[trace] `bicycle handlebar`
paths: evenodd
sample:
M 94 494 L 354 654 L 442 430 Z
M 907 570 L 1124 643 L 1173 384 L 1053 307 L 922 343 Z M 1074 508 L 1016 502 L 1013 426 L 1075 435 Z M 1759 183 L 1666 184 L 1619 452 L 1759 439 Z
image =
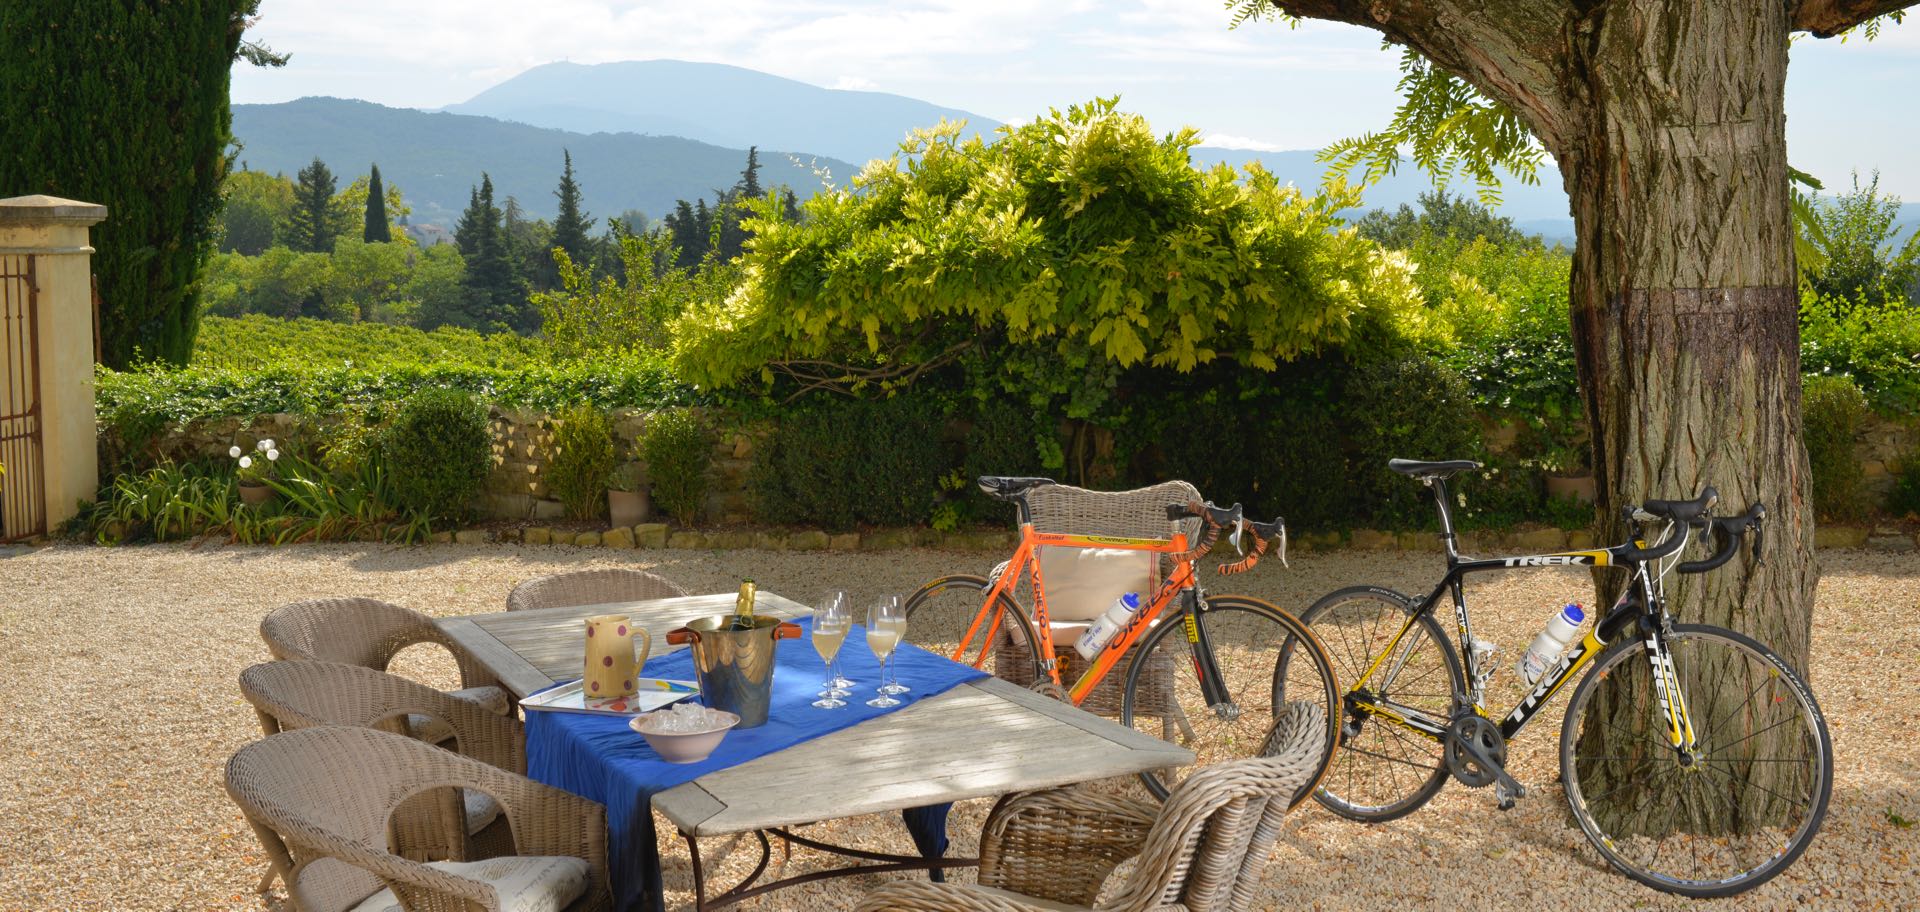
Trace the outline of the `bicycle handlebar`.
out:
M 1682 573 L 1700 573 L 1720 567 L 1730 560 L 1737 551 L 1741 538 L 1750 530 L 1754 535 L 1753 554 L 1757 565 L 1763 560 L 1761 548 L 1763 542 L 1761 524 L 1765 515 L 1764 504 L 1754 503 L 1744 515 L 1739 516 L 1703 519 L 1695 522 L 1696 528 L 1711 528 L 1720 540 L 1718 549 L 1706 559 L 1681 563 L 1676 569 Z
M 1251 549 L 1237 562 L 1220 564 L 1216 569 L 1223 576 L 1249 571 L 1257 565 L 1271 543 L 1277 540 L 1283 566 L 1287 564 L 1286 555 L 1287 539 L 1284 518 L 1278 516 L 1271 522 L 1263 523 L 1245 519 L 1242 504 L 1236 503 L 1228 508 L 1220 508 L 1210 503 L 1194 502 L 1167 505 L 1166 512 L 1170 521 L 1194 518 L 1203 519 L 1203 532 L 1193 549 L 1177 557 L 1178 560 L 1194 560 L 1210 551 L 1222 528 L 1230 528 L 1235 540 L 1242 531 L 1251 533 L 1254 539 Z

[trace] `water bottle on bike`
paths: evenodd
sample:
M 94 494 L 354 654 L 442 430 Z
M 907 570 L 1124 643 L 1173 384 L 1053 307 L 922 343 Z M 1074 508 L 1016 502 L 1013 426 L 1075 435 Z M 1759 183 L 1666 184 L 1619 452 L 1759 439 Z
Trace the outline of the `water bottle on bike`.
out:
M 1584 621 L 1584 610 L 1578 603 L 1569 603 L 1556 613 L 1547 626 L 1536 638 L 1518 661 L 1516 669 L 1529 686 L 1536 684 L 1572 641 L 1579 628 Z
M 1103 650 L 1116 634 L 1127 626 L 1140 604 L 1139 594 L 1132 592 L 1126 592 L 1116 599 L 1110 606 L 1082 635 L 1075 644 L 1075 648 L 1084 659 L 1091 661 Z

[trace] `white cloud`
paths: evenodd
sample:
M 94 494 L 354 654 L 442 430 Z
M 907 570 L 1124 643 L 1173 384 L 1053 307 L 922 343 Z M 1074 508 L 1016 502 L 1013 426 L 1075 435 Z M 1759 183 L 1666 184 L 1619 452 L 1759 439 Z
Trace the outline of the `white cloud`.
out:
M 865 77 L 842 75 L 833 83 L 832 88 L 843 90 L 864 91 L 873 91 L 878 89 L 878 85 L 872 80 Z
M 1287 147 L 1274 143 L 1237 135 L 1218 133 L 1213 133 L 1205 136 L 1202 141 L 1203 146 L 1237 150 L 1269 152 L 1287 151 Z

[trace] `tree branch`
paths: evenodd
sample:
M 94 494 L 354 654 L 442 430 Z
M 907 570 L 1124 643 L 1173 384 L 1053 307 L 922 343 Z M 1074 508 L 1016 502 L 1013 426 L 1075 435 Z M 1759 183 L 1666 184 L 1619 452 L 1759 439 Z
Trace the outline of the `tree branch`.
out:
M 1291 16 L 1352 24 L 1380 31 L 1388 41 L 1408 46 L 1522 116 L 1533 133 L 1551 150 L 1568 131 L 1570 114 L 1562 99 L 1547 91 L 1561 84 L 1568 39 L 1577 11 L 1569 0 L 1526 0 L 1499 4 L 1488 0 L 1271 0 L 1276 7 Z
M 1809 32 L 1820 38 L 1828 38 L 1842 33 L 1873 18 L 1915 5 L 1915 0 L 1799 0 L 1794 5 L 1792 13 L 1792 28 Z

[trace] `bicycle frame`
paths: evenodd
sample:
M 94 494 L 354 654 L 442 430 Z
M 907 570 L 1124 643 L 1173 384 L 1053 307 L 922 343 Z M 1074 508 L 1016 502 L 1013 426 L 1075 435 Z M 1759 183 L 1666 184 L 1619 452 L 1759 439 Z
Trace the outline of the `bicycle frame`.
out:
M 1184 534 L 1176 532 L 1171 540 L 1037 532 L 1029 521 L 1021 523 L 1019 547 L 989 587 L 980 611 L 950 658 L 981 668 L 1003 618 L 997 597 L 1004 593 L 1010 601 L 1023 574 L 1032 574 L 1034 596 L 1033 619 L 1040 664 L 1055 685 L 1062 684 L 1055 653 L 1042 570 L 1036 554 L 1039 547 L 1095 548 L 1179 554 L 1189 550 Z M 1190 601 L 1197 602 L 1194 562 L 1180 560 L 1153 596 L 1111 640 L 1067 692 L 1071 702 L 1078 706 L 1125 654 L 1182 592 L 1189 593 Z M 1185 627 L 1189 643 L 1198 646 L 1204 634 L 1195 622 Z M 979 637 L 978 653 L 969 663 L 965 656 Z M 1211 654 L 1209 650 L 1195 649 L 1195 656 Z M 1212 679 L 1203 670 L 1200 676 L 1203 683 Z
M 1463 585 L 1466 574 L 1548 566 L 1620 567 L 1630 569 L 1634 577 L 1605 616 L 1591 627 L 1580 641 L 1570 646 L 1524 698 L 1503 716 L 1498 728 L 1504 740 L 1512 740 L 1567 682 L 1573 680 L 1630 624 L 1642 620 L 1658 703 L 1667 723 L 1670 745 L 1691 752 L 1695 747 L 1692 726 L 1665 643 L 1667 620 L 1660 576 L 1650 573 L 1646 564 L 1626 558 L 1628 546 L 1482 559 L 1465 559 L 1458 553 L 1443 479 L 1434 479 L 1448 561 L 1448 572 L 1426 597 L 1418 602 L 1407 621 L 1363 675 L 1347 690 L 1350 706 L 1436 741 L 1444 740 L 1450 720 L 1387 700 L 1372 700 L 1368 686 L 1386 665 L 1386 680 L 1392 682 L 1408 657 L 1400 653 L 1388 667 L 1388 656 L 1395 656 L 1407 634 L 1432 612 L 1443 594 L 1453 599 L 1459 654 L 1472 692 L 1458 697 L 1483 717 L 1490 717 L 1483 701 L 1481 668 L 1474 652 L 1471 622 Z M 1689 535 L 1688 527 L 1681 523 L 1676 534 Z

